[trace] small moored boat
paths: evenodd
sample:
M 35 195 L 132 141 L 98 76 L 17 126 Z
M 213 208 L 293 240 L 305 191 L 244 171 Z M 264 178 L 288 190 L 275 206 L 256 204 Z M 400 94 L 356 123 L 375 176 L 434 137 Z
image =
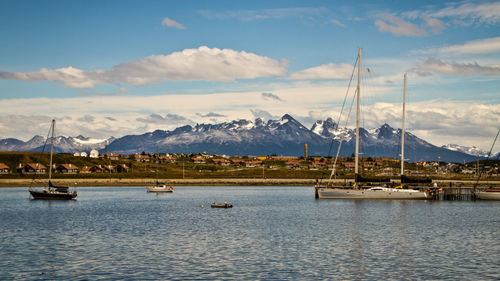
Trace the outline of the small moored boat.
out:
M 211 204 L 211 207 L 214 208 L 232 208 L 233 206 L 233 205 L 227 202 L 221 203 L 215 203 L 215 202 Z
M 170 193 L 174 191 L 174 187 L 170 186 L 167 186 L 165 183 L 161 182 L 156 182 L 156 185 L 147 187 L 147 192 L 170 192 Z

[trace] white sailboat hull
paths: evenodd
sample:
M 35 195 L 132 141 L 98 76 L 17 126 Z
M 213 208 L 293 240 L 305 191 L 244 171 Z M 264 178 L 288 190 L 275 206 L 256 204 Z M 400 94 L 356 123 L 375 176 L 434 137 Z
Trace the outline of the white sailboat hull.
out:
M 500 191 L 489 192 L 487 191 L 478 191 L 477 190 L 476 195 L 479 199 L 486 200 L 500 200 Z
M 356 189 L 329 187 L 317 187 L 317 193 L 319 199 L 380 199 L 403 200 L 420 200 L 427 199 L 427 193 L 423 191 L 408 189 L 397 189 L 381 187 L 366 189 Z
M 147 187 L 147 192 L 173 192 L 174 190 L 174 188 L 170 186 L 162 185 L 160 186 L 151 186 Z

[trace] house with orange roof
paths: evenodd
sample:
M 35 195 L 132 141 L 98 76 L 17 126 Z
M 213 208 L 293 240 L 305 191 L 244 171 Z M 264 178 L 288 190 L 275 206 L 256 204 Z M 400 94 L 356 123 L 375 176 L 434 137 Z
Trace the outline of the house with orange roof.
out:
M 0 163 L 0 174 L 10 174 L 11 172 L 11 171 L 10 167 L 3 163 Z

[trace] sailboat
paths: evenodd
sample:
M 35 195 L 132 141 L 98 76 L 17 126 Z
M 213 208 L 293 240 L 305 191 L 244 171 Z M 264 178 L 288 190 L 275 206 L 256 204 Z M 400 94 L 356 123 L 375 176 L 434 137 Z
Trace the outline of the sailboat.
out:
M 359 134 L 360 100 L 361 59 L 362 51 L 361 47 L 358 52 L 358 76 L 356 92 L 356 134 L 355 157 L 355 182 L 353 186 L 336 186 L 330 185 L 331 179 L 324 185 L 318 183 L 315 187 L 315 197 L 319 199 L 396 199 L 400 200 L 419 199 L 426 199 L 427 195 L 425 192 L 413 189 L 393 188 L 385 186 L 379 186 L 368 188 L 364 188 L 362 185 L 363 182 L 384 182 L 389 183 L 390 179 L 370 179 L 362 177 L 359 173 Z M 334 173 L 332 170 L 332 176 Z
M 478 184 L 481 176 L 481 173 L 480 173 L 477 180 L 475 185 L 474 186 L 474 192 L 476 196 L 478 199 L 487 200 L 500 200 L 500 189 L 496 188 L 497 189 L 491 188 L 490 188 L 482 190 L 476 190 Z M 500 133 L 500 129 L 499 129 L 496 136 L 494 140 L 491 148 L 488 154 L 488 156 L 486 160 L 488 160 L 492 152 L 497 139 Z
M 158 176 L 158 168 L 157 166 L 156 173 L 156 181 L 155 185 L 149 186 L 147 188 L 147 192 L 151 192 L 162 193 L 166 192 L 168 193 L 172 193 L 174 190 L 175 189 L 171 186 L 167 186 L 164 182 L 160 182 Z
M 77 194 L 76 190 L 72 191 L 69 190 L 69 187 L 65 186 L 57 186 L 53 185 L 51 180 L 53 164 L 52 165 L 54 147 L 55 131 L 55 120 L 52 120 L 51 129 L 51 140 L 50 159 L 49 172 L 48 183 L 48 187 L 46 187 L 41 190 L 33 189 L 33 183 L 35 180 L 36 173 L 29 187 L 29 191 L 33 199 L 40 199 L 63 200 L 70 200 L 76 198 Z M 40 164 L 38 162 L 37 166 Z

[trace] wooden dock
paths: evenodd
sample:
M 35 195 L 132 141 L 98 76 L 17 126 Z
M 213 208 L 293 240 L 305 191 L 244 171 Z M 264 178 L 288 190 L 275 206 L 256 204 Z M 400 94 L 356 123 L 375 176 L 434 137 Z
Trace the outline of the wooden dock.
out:
M 474 187 L 441 187 L 443 188 L 431 189 L 428 192 L 430 200 L 439 200 L 468 201 L 475 200 L 474 191 Z
M 475 182 L 471 181 L 442 181 L 436 183 L 437 187 L 432 187 L 428 189 L 428 193 L 430 197 L 430 200 L 442 200 L 465 201 L 472 201 L 477 199 L 475 195 L 475 191 L 480 191 L 484 190 L 488 188 L 498 188 L 499 184 L 497 181 L 481 182 L 474 188 Z

